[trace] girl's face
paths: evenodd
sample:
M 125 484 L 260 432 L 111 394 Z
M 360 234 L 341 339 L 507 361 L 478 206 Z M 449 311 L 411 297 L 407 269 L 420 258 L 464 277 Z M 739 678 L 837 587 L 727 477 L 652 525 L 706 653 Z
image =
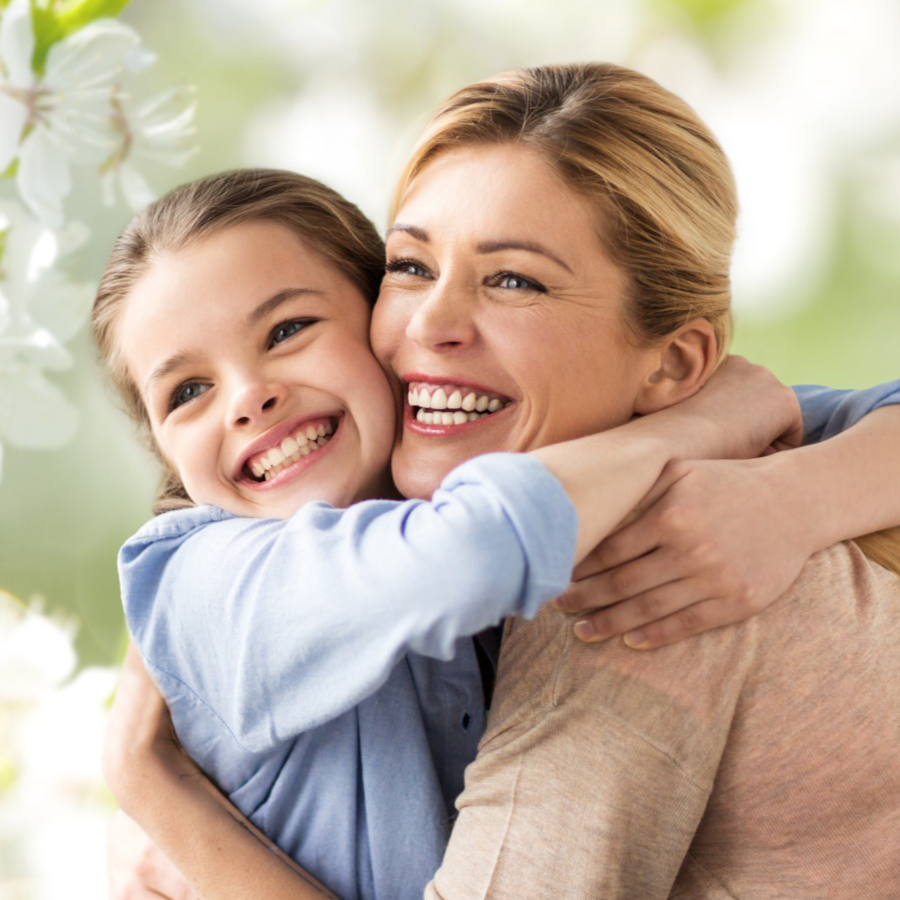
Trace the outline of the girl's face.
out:
M 373 317 L 372 340 L 376 355 L 401 379 L 405 393 L 402 426 L 392 462 L 396 485 L 406 496 L 429 496 L 444 475 L 462 461 L 482 452 L 526 450 L 622 424 L 634 414 L 636 395 L 654 360 L 653 350 L 636 348 L 623 318 L 628 279 L 607 254 L 597 232 L 595 212 L 584 198 L 570 190 L 536 151 L 519 145 L 472 147 L 446 153 L 427 165 L 410 186 L 387 239 L 388 268 Z
M 237 515 L 287 518 L 306 502 L 319 499 L 342 507 L 358 499 L 385 495 L 389 482 L 385 474 L 396 426 L 396 399 L 385 374 L 373 356 L 367 339 L 371 308 L 354 284 L 283 225 L 254 221 L 213 234 L 177 252 L 158 255 L 123 304 L 116 334 L 120 349 L 147 408 L 155 440 L 195 502 L 212 504 Z

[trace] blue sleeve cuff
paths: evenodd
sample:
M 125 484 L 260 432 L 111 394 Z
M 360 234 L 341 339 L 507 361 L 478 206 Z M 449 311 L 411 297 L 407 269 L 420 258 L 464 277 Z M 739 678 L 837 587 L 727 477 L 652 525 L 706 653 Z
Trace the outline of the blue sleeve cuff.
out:
M 900 379 L 862 390 L 840 390 L 813 385 L 800 385 L 793 388 L 798 397 L 802 409 L 805 443 L 815 443 L 833 437 L 851 427 L 869 413 L 881 407 L 900 403 Z
M 522 602 L 521 615 L 532 617 L 546 600 L 548 590 L 554 595 L 564 592 L 571 580 L 578 529 L 578 521 L 573 504 L 557 478 L 533 456 L 520 453 L 493 453 L 472 459 L 458 467 L 446 477 L 441 487 L 446 491 L 468 484 L 489 488 L 503 506 L 521 542 L 530 571 L 529 588 Z

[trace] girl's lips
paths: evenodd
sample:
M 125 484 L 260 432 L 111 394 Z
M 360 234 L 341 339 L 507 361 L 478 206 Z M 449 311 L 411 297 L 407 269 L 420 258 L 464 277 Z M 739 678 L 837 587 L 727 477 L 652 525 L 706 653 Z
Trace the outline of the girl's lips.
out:
M 301 477 L 319 460 L 329 453 L 334 442 L 339 440 L 343 432 L 341 428 L 342 418 L 333 418 L 329 420 L 335 422 L 333 433 L 317 438 L 321 443 L 311 442 L 303 448 L 305 452 L 295 458 L 290 458 L 268 470 L 264 480 L 254 479 L 244 468 L 240 481 L 242 485 L 255 491 L 265 491 L 279 488 Z M 306 421 L 322 422 L 322 416 L 315 419 Z
M 299 416 L 285 420 L 272 428 L 249 444 L 244 450 L 239 459 L 232 477 L 236 480 L 247 481 L 246 475 L 248 465 L 253 458 L 265 453 L 281 445 L 286 438 L 290 438 L 309 427 L 316 427 L 321 424 L 330 424 L 333 433 L 337 432 L 342 417 L 342 413 L 327 413 L 314 416 Z

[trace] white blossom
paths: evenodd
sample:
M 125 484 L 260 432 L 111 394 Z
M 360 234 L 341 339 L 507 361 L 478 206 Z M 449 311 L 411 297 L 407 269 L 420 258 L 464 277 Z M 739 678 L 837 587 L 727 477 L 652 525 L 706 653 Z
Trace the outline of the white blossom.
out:
M 110 105 L 111 92 L 126 70 L 146 65 L 146 57 L 140 53 L 140 39 L 132 29 L 112 19 L 98 19 L 56 43 L 49 50 L 43 74 L 35 75 L 30 64 L 35 45 L 29 0 L 11 0 L 0 20 L 0 62 L 3 72 L 0 97 L 0 171 L 4 171 L 18 157 L 17 188 L 24 202 L 46 223 L 57 228 L 63 222 L 62 202 L 71 189 L 70 163 L 101 163 L 116 152 L 119 142 L 112 120 Z
M 117 149 L 102 166 L 103 174 L 101 185 L 105 204 L 113 205 L 117 186 L 130 207 L 137 212 L 154 199 L 155 195 L 134 164 L 134 160 L 144 160 L 176 167 L 184 165 L 197 151 L 197 146 L 188 144 L 186 139 L 194 134 L 195 106 L 192 89 L 178 88 L 166 92 L 133 108 L 133 100 L 122 88 L 113 92 L 112 103 L 114 111 L 113 119 L 120 141 Z
M 77 412 L 56 385 L 46 378 L 44 371 L 63 371 L 72 365 L 72 359 L 63 344 L 72 337 L 84 321 L 90 309 L 93 293 L 92 285 L 69 282 L 57 267 L 59 259 L 80 245 L 87 230 L 75 222 L 55 233 L 30 217 L 16 204 L 0 202 L 0 439 L 22 447 L 59 447 L 70 439 L 77 424 Z

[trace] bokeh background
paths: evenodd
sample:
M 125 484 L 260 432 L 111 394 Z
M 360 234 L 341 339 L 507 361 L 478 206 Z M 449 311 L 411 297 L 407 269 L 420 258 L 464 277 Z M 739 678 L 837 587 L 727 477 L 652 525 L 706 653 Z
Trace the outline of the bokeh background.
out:
M 886 0 L 419 0 L 134 0 L 121 15 L 159 58 L 146 79 L 161 90 L 180 83 L 196 87 L 198 152 L 182 169 L 143 167 L 157 192 L 199 175 L 246 164 L 297 168 L 341 189 L 383 227 L 391 185 L 428 114 L 455 88 L 509 67 L 600 58 L 639 68 L 691 102 L 720 138 L 734 165 L 742 204 L 741 235 L 735 259 L 736 350 L 770 367 L 785 381 L 857 388 L 899 375 L 900 361 L 900 3 Z M 0 679 L 14 660 L 51 653 L 56 662 L 42 669 L 50 693 L 26 726 L 32 730 L 28 772 L 0 756 L 0 899 L 103 897 L 102 824 L 112 805 L 99 780 L 97 757 L 102 708 L 124 645 L 114 557 L 119 544 L 147 518 L 158 474 L 104 385 L 85 327 L 70 344 L 77 365 L 55 378 L 80 411 L 76 439 L 52 452 L 5 447 L 0 495 L 0 589 L 42 607 L 56 624 L 36 637 L 14 617 L 0 623 L 18 641 L 16 654 L 0 661 Z M 74 264 L 78 277 L 97 281 L 112 241 L 131 214 L 123 205 L 105 209 L 88 182 L 77 184 L 67 209 L 91 226 L 91 239 Z

